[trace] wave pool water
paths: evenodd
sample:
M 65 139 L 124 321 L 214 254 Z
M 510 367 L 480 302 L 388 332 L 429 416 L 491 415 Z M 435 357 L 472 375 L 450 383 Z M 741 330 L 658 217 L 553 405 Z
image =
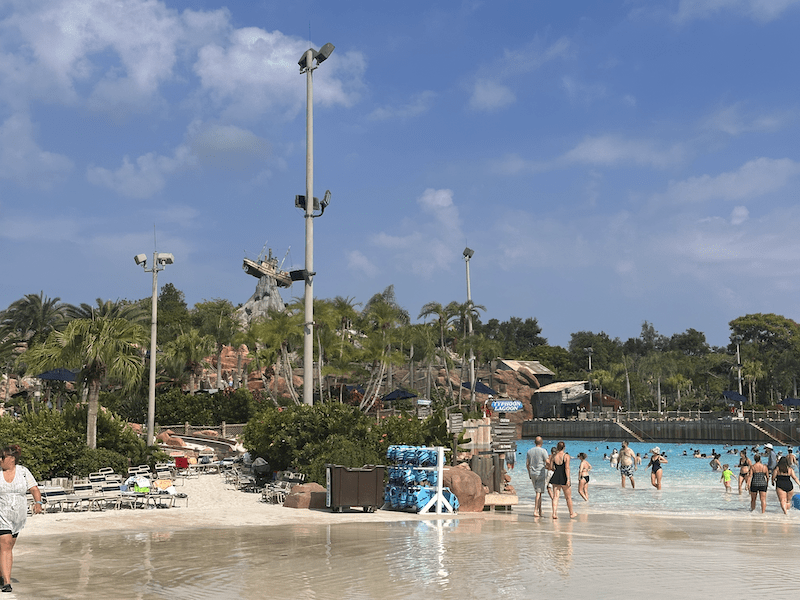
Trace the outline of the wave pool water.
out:
M 663 466 L 662 490 L 657 490 L 650 484 L 650 469 L 646 468 L 648 457 L 634 474 L 636 488 L 632 489 L 626 480 L 626 489 L 621 488 L 619 471 L 611 467 L 609 461 L 602 458 L 604 454 L 610 455 L 614 448 L 620 449 L 620 442 L 581 440 L 564 440 L 571 459 L 572 495 L 577 512 L 599 513 L 610 512 L 656 513 L 682 515 L 724 516 L 736 512 L 749 512 L 750 495 L 744 490 L 738 495 L 738 451 L 747 447 L 749 458 L 753 456 L 752 447 L 743 445 L 725 446 L 721 444 L 659 444 L 662 453 L 666 455 L 669 462 Z M 533 505 L 536 496 L 524 465 L 527 452 L 534 445 L 532 439 L 517 440 L 516 467 L 510 473 L 522 508 Z M 577 454 L 585 451 L 592 466 L 589 487 L 589 502 L 584 502 L 577 492 L 577 471 L 579 462 Z M 721 472 L 712 470 L 709 464 L 713 450 L 720 454 L 721 464 L 728 463 L 735 476 L 731 493 L 726 493 L 721 479 Z M 773 487 L 769 488 L 766 512 L 781 513 Z M 632 442 L 630 448 L 643 456 L 656 444 Z M 556 445 L 557 440 L 545 440 L 543 445 L 547 450 Z M 707 458 L 693 458 L 694 448 L 705 454 Z M 791 510 L 789 514 L 800 519 L 800 511 Z M 567 510 L 562 499 L 559 505 L 559 512 Z M 776 451 L 787 453 L 787 448 L 775 447 Z M 546 496 L 544 508 L 548 510 L 550 499 Z

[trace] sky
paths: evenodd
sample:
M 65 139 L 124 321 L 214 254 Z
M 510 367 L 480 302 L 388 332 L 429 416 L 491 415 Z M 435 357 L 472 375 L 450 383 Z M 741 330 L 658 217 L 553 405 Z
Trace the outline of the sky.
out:
M 550 344 L 566 346 L 573 332 L 590 331 L 624 339 L 638 336 L 645 320 L 666 336 L 692 328 L 704 332 L 710 345 L 727 345 L 730 320 L 749 313 L 776 313 L 799 321 L 800 271 L 800 80 L 798 70 L 800 0 L 417 1 L 398 3 L 225 0 L 0 0 L 0 309 L 31 292 L 74 304 L 149 297 L 153 279 L 132 260 L 138 253 L 169 252 L 176 258 L 157 279 L 183 290 L 188 304 L 219 298 L 243 304 L 255 290 L 256 280 L 242 270 L 242 261 L 270 248 L 288 270 L 304 267 L 305 220 L 293 197 L 305 193 L 306 78 L 296 65 L 306 49 L 333 43 L 335 52 L 314 71 L 314 196 L 331 191 L 331 204 L 314 223 L 314 293 L 317 298 L 349 297 L 361 303 L 393 284 L 398 301 L 415 319 L 426 302 L 467 301 L 465 246 L 475 250 L 469 265 L 473 303 L 487 307 L 481 319 L 536 318 Z M 303 296 L 302 286 L 281 293 L 287 302 Z

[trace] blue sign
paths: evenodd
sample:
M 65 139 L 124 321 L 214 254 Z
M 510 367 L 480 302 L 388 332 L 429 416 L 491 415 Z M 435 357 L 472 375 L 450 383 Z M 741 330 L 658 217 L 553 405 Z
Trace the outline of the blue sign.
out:
M 518 400 L 493 400 L 491 403 L 491 407 L 494 412 L 503 413 L 518 412 L 523 409 L 523 403 Z

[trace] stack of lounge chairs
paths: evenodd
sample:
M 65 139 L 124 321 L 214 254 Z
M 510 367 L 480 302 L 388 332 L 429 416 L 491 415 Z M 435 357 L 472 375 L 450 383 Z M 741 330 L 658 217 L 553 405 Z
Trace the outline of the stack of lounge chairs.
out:
M 283 504 L 286 497 L 293 487 L 305 481 L 305 474 L 289 471 L 281 471 L 277 473 L 276 480 L 266 485 L 262 492 L 262 501 L 273 504 Z

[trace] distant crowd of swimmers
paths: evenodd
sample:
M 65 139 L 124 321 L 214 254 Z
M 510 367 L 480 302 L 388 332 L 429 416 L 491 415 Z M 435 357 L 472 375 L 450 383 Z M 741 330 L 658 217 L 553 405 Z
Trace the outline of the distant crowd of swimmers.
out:
M 797 457 L 790 448 L 786 456 L 775 452 L 772 444 L 766 443 L 761 453 L 757 446 L 752 447 L 753 459 L 748 458 L 746 447 L 738 452 L 739 457 L 738 490 L 741 495 L 743 486 L 751 495 L 751 511 L 755 510 L 757 500 L 761 501 L 761 512 L 765 513 L 768 485 L 774 486 L 782 510 L 786 514 L 790 508 L 795 482 L 800 488 L 800 480 L 795 472 L 798 465 Z M 546 490 L 551 499 L 553 519 L 557 519 L 559 496 L 563 493 L 571 518 L 576 516 L 572 506 L 570 471 L 570 456 L 565 449 L 565 443 L 561 440 L 549 453 L 542 447 L 543 439 L 537 435 L 534 447 L 529 450 L 526 457 L 526 466 L 535 490 L 534 516 L 542 517 L 541 497 Z M 634 473 L 648 456 L 647 452 L 642 456 L 629 448 L 627 441 L 623 441 L 619 450 L 614 448 L 610 455 L 604 452 L 603 459 L 609 461 L 611 467 L 620 471 L 622 489 L 626 487 L 626 480 L 635 488 Z M 668 463 L 667 457 L 657 445 L 649 451 L 649 462 L 646 467 L 650 469 L 651 486 L 662 490 L 663 465 Z M 710 465 L 712 470 L 721 472 L 720 480 L 724 485 L 726 493 L 731 493 L 732 481 L 737 477 L 728 465 L 720 462 L 721 455 L 712 448 Z M 592 468 L 585 453 L 581 452 L 576 456 L 580 461 L 578 469 L 578 493 L 584 500 L 588 501 L 588 485 Z M 695 458 L 707 458 L 706 454 L 691 449 Z M 737 449 L 729 448 L 725 453 L 736 455 Z M 682 455 L 688 456 L 685 450 Z

